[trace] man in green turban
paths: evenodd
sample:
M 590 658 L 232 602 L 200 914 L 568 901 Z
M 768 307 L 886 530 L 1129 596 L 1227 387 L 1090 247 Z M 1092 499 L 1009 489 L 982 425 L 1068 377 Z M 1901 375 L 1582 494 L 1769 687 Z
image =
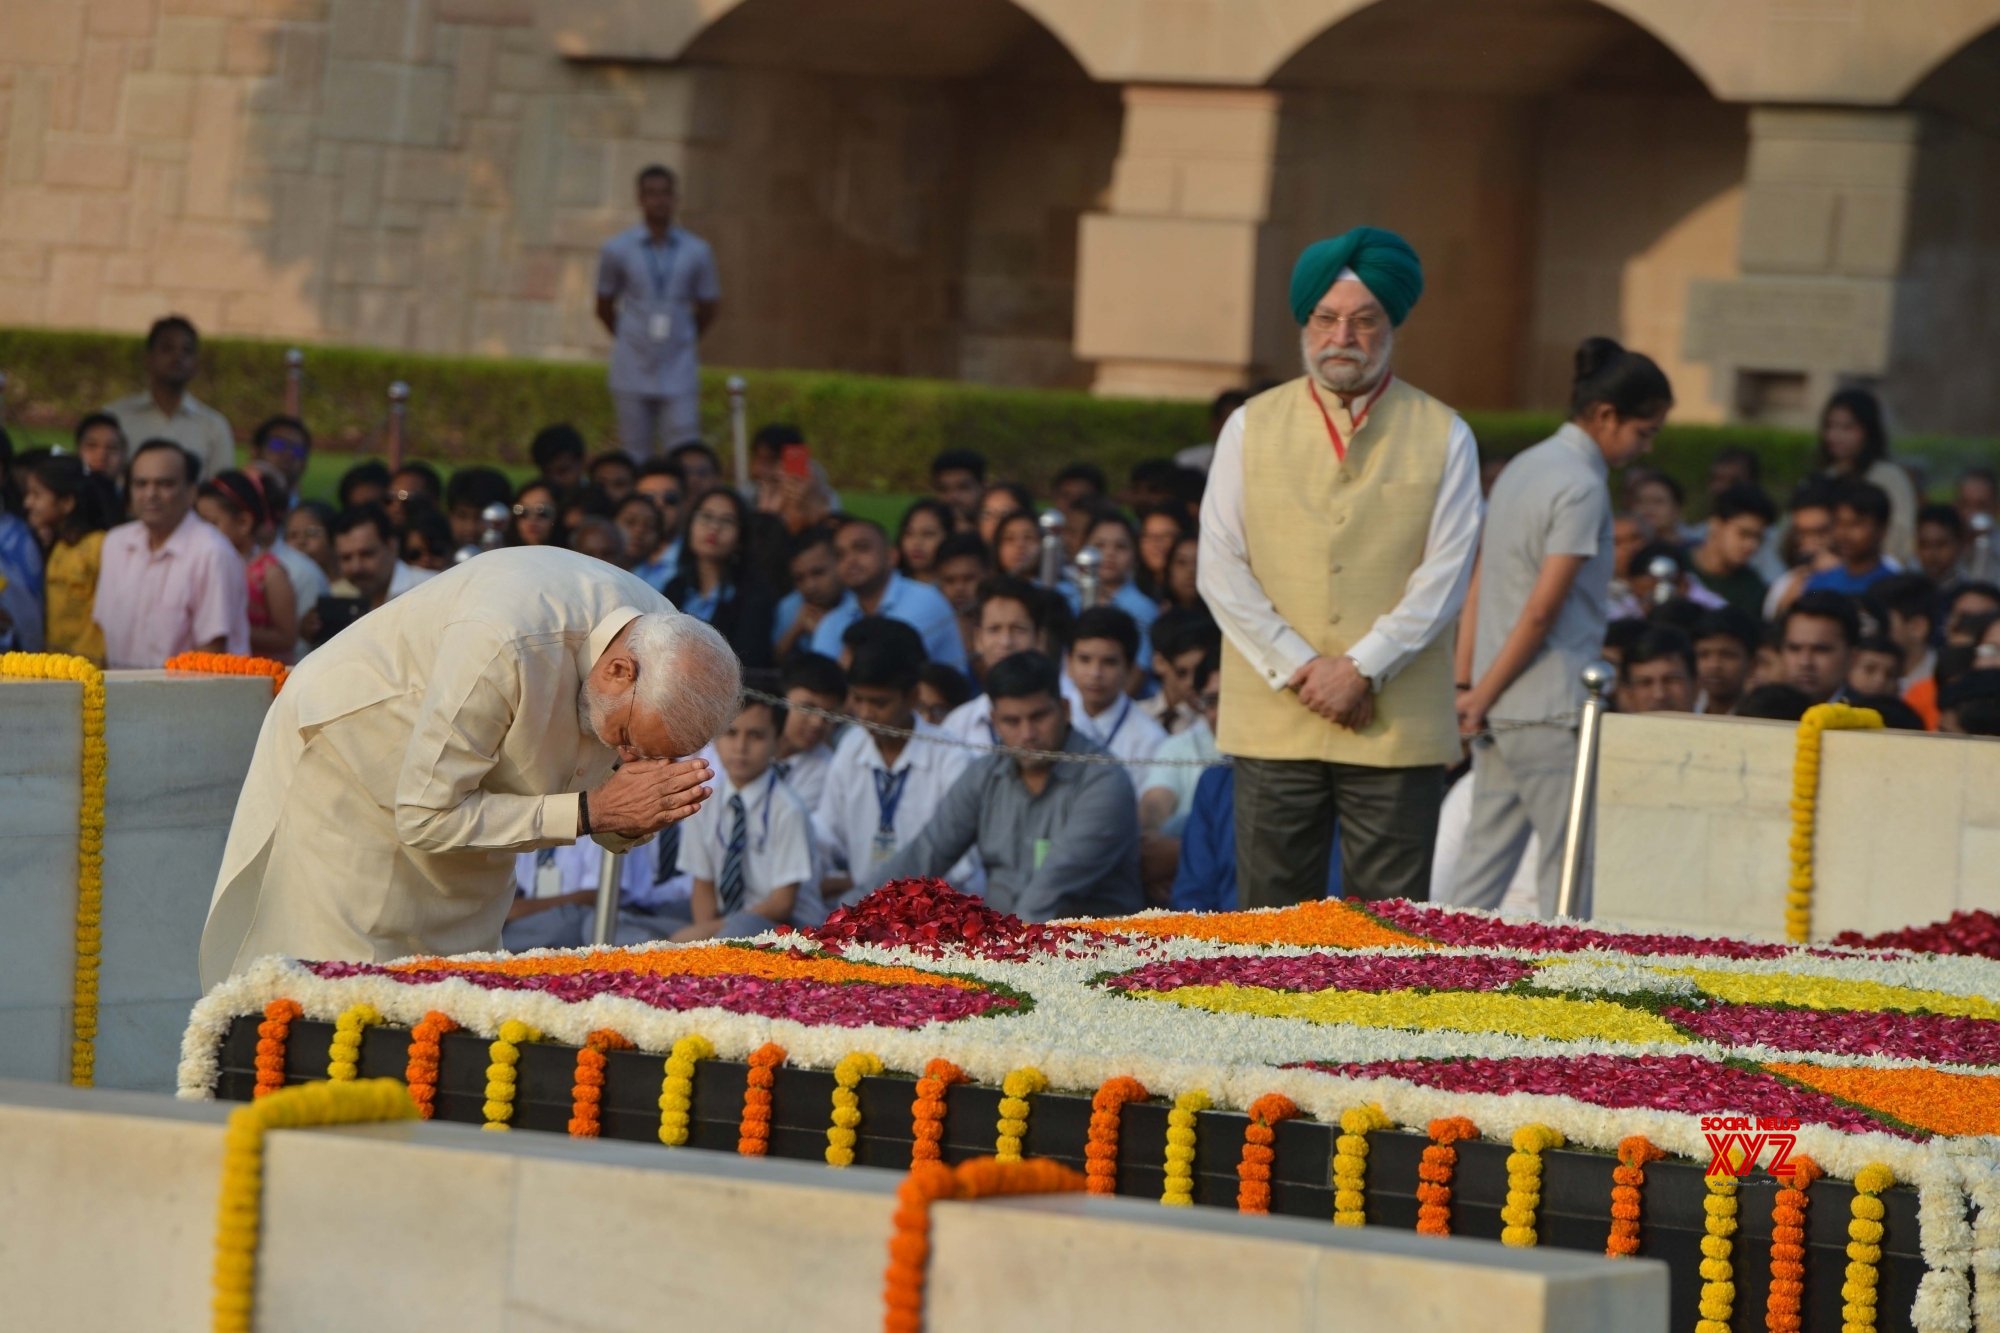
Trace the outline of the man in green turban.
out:
M 1322 896 L 1337 823 L 1345 893 L 1362 898 L 1427 897 L 1445 767 L 1461 756 L 1454 706 L 1454 631 L 1477 546 L 1482 510 L 1476 444 L 1456 412 L 1391 373 L 1395 336 L 1423 291 L 1422 263 L 1409 243 L 1393 232 L 1365 225 L 1307 247 L 1294 265 L 1288 302 L 1299 327 L 1304 375 L 1254 398 L 1231 418 L 1219 437 L 1202 510 L 1198 584 L 1226 634 L 1218 748 L 1236 758 L 1235 814 L 1241 907 L 1281 906 Z

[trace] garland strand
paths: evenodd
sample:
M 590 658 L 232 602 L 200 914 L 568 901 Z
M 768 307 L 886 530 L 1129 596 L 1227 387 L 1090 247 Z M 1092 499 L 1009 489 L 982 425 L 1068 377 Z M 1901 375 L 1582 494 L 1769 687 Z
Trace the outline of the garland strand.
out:
M 264 1097 L 284 1087 L 286 1054 L 291 1023 L 303 1014 L 302 1006 L 289 998 L 270 1001 L 264 1008 L 264 1019 L 259 1026 L 255 1065 L 256 1077 L 253 1099 Z
M 983 1157 L 951 1167 L 936 1161 L 916 1161 L 899 1190 L 884 1280 L 884 1333 L 921 1333 L 929 1246 L 930 1210 L 934 1202 L 947 1199 L 970 1200 L 1000 1196 L 1083 1191 L 1086 1187 L 1085 1176 L 1049 1158 L 1006 1162 Z
M 1456 1141 L 1477 1139 L 1479 1131 L 1469 1118 L 1459 1116 L 1434 1119 L 1427 1128 L 1432 1143 L 1425 1148 L 1420 1161 L 1417 1193 L 1420 1204 L 1416 1229 L 1421 1234 L 1443 1236 L 1451 1234 L 1452 1183 L 1457 1159 Z
M 542 1033 L 524 1022 L 510 1018 L 501 1024 L 497 1037 L 489 1046 L 489 1061 L 486 1078 L 483 1130 L 508 1131 L 514 1111 L 520 1044 L 540 1040 Z
M 587 1034 L 584 1045 L 578 1048 L 572 1091 L 572 1112 L 567 1131 L 574 1137 L 599 1137 L 601 1128 L 601 1106 L 609 1051 L 632 1049 L 633 1043 L 614 1029 L 596 1029 Z
M 262 1171 L 266 1136 L 269 1130 L 417 1118 L 417 1109 L 400 1082 L 386 1078 L 342 1083 L 320 1082 L 282 1089 L 231 1111 L 225 1133 L 215 1237 L 212 1285 L 212 1316 L 215 1333 L 251 1333 L 254 1323 L 255 1279 L 260 1225 Z
M 951 1061 L 939 1058 L 929 1061 L 916 1085 L 916 1095 L 912 1110 L 913 1130 L 912 1161 L 942 1161 L 942 1141 L 945 1129 L 946 1093 L 951 1085 L 964 1081 L 966 1077 L 962 1069 Z
M 223 653 L 186 652 L 169 657 L 163 664 L 164 670 L 191 673 L 250 676 L 266 676 L 271 679 L 273 696 L 282 689 L 290 672 L 285 665 L 272 659 Z
M 713 1059 L 716 1053 L 711 1041 L 698 1034 L 690 1034 L 675 1041 L 664 1064 L 661 1092 L 657 1102 L 660 1113 L 657 1135 L 661 1143 L 667 1146 L 684 1146 L 689 1138 L 692 1086 L 696 1063 L 702 1060 Z
M 79 788 L 70 1078 L 73 1087 L 94 1086 L 95 1043 L 98 1027 L 102 932 L 105 796 L 108 767 L 104 673 L 85 659 L 64 654 L 0 652 L 0 677 L 77 682 L 81 685 Z
M 1843 1333 L 1873 1333 L 1876 1327 L 1879 1273 L 1886 1209 L 1878 1195 L 1894 1184 L 1894 1173 L 1884 1164 L 1874 1163 L 1863 1167 L 1854 1177 L 1848 1234 L 1846 1279 L 1842 1287 L 1843 1307 Z
M 1023 1160 L 1022 1144 L 1030 1112 L 1029 1097 L 1047 1090 L 1049 1081 L 1039 1068 L 1024 1066 L 1006 1074 L 1002 1086 L 1003 1096 L 999 1104 L 995 1157 L 1002 1162 Z
M 1564 1139 L 1561 1133 L 1545 1125 L 1531 1123 L 1517 1131 L 1512 1140 L 1513 1149 L 1507 1160 L 1509 1188 L 1501 1214 L 1504 1225 L 1501 1238 L 1504 1244 L 1518 1248 L 1534 1247 L 1538 1241 L 1536 1225 L 1541 1194 L 1544 1151 L 1564 1145 Z
M 775 1068 L 784 1062 L 788 1052 L 778 1043 L 766 1043 L 751 1054 L 739 1129 L 738 1154 L 748 1156 L 763 1156 L 767 1155 L 772 1113 L 772 1091 L 775 1081 Z
M 1643 1135 L 1633 1135 L 1620 1140 L 1617 1152 L 1619 1164 L 1613 1171 L 1614 1185 L 1611 1197 L 1611 1226 L 1605 1252 L 1610 1257 L 1629 1257 L 1637 1254 L 1640 1247 L 1640 1226 L 1642 1192 L 1645 1180 L 1645 1166 L 1650 1162 L 1664 1158 L 1667 1154 Z
M 1336 1226 L 1357 1227 L 1365 1225 L 1365 1194 L 1366 1170 L 1369 1148 L 1366 1134 L 1390 1129 L 1393 1123 L 1378 1105 L 1369 1104 L 1350 1108 L 1341 1114 L 1332 1171 L 1335 1196 L 1333 1220 Z
M 1250 1123 L 1247 1127 L 1238 1167 L 1238 1211 L 1243 1213 L 1266 1214 L 1270 1211 L 1271 1193 L 1269 1184 L 1276 1124 L 1299 1115 L 1299 1108 L 1290 1098 L 1278 1093 L 1267 1093 L 1255 1100 L 1248 1109 Z
M 1720 1172 L 1705 1177 L 1707 1193 L 1703 1201 L 1705 1216 L 1705 1234 L 1701 1242 L 1703 1257 L 1700 1272 L 1703 1279 L 1698 1308 L 1701 1316 L 1696 1325 L 1696 1333 L 1730 1333 L 1736 1292 L 1732 1263 L 1733 1239 L 1738 1227 L 1737 1178 Z
M 1802 1314 L 1805 1270 L 1805 1215 L 1808 1185 L 1823 1173 L 1815 1162 L 1801 1154 L 1790 1157 L 1791 1174 L 1787 1183 L 1777 1192 L 1772 1211 L 1773 1235 L 1770 1256 L 1771 1279 L 1766 1306 L 1766 1328 L 1769 1333 L 1797 1333 L 1803 1327 Z
M 353 1081 L 357 1078 L 363 1033 L 367 1027 L 379 1024 L 384 1020 L 371 1004 L 361 1002 L 348 1007 L 338 1015 L 329 1048 L 328 1079 L 337 1082 Z
M 1829 702 L 1809 708 L 1798 723 L 1791 803 L 1792 829 L 1789 841 L 1790 859 L 1786 915 L 1786 934 L 1793 943 L 1807 943 L 1811 937 L 1812 901 L 1815 887 L 1814 842 L 1823 735 L 1824 731 L 1879 729 L 1884 725 L 1880 712 Z
M 835 1167 L 845 1167 L 852 1164 L 861 1116 L 857 1088 L 862 1078 L 881 1074 L 883 1067 L 881 1060 L 871 1052 L 854 1052 L 840 1059 L 835 1068 L 836 1087 L 832 1095 L 832 1114 L 824 1157 L 828 1164 Z
M 1195 1155 L 1197 1115 L 1212 1104 L 1206 1090 L 1197 1089 L 1178 1096 L 1169 1114 L 1164 1161 L 1164 1186 L 1160 1203 L 1170 1206 L 1191 1206 L 1193 1202 L 1193 1163 Z
M 1116 1076 L 1105 1081 L 1094 1095 L 1085 1152 L 1086 1189 L 1091 1194 L 1110 1195 L 1116 1193 L 1117 1159 L 1123 1108 L 1128 1102 L 1145 1100 L 1149 1093 L 1141 1082 L 1129 1076 Z
M 441 1012 L 433 1010 L 428 1012 L 412 1031 L 404 1078 L 421 1119 L 432 1119 L 435 1113 L 435 1100 L 439 1075 L 442 1037 L 459 1029 L 458 1021 Z

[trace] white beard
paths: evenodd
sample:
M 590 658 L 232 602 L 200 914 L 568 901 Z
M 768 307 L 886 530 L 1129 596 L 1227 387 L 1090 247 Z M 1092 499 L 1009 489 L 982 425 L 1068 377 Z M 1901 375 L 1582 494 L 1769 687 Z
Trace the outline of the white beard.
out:
M 1306 332 L 1301 330 L 1301 355 L 1305 373 L 1324 390 L 1339 394 L 1356 394 L 1368 390 L 1381 381 L 1393 353 L 1394 332 L 1386 332 L 1373 358 L 1363 356 L 1357 349 L 1329 349 L 1316 360 L 1306 341 Z
M 614 744 L 608 734 L 610 716 L 622 700 L 596 690 L 586 679 L 580 692 L 577 705 L 577 714 L 580 727 L 588 735 L 607 745 Z

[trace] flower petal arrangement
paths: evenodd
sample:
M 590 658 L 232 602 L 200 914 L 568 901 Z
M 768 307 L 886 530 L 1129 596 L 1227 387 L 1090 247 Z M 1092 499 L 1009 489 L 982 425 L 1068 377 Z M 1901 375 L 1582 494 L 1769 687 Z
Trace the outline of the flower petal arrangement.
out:
M 183 1045 L 182 1096 L 217 1096 L 224 1040 L 238 1023 L 324 1022 L 366 1011 L 380 1024 L 347 1024 L 342 1069 L 397 1028 L 431 1033 L 421 1067 L 436 1080 L 436 1041 L 448 1022 L 481 1041 L 603 1049 L 606 1031 L 630 1041 L 634 1054 L 590 1062 L 593 1090 L 639 1056 L 647 1106 L 667 1094 L 682 1113 L 688 1092 L 659 1061 L 700 1057 L 752 1065 L 741 1151 L 762 1152 L 785 1078 L 839 1074 L 831 1132 L 824 1090 L 812 1110 L 828 1160 L 850 1161 L 869 1078 L 909 1079 L 894 1103 L 928 1126 L 919 1160 L 935 1160 L 947 1085 L 1001 1095 L 999 1153 L 1014 1155 L 1031 1120 L 1040 1143 L 1061 1134 L 1042 1097 L 1082 1099 L 1069 1156 L 1106 1188 L 1120 1168 L 1121 1120 L 1154 1115 L 1136 1186 L 1167 1203 L 1222 1203 L 1202 1181 L 1195 1153 L 1243 1155 L 1237 1203 L 1270 1206 L 1270 1153 L 1295 1119 L 1329 1127 L 1322 1216 L 1357 1225 L 1383 1173 L 1369 1163 L 1369 1135 L 1397 1129 L 1461 1154 L 1474 1144 L 1509 1145 L 1512 1241 L 1535 1243 L 1543 1148 L 1628 1157 L 1593 1247 L 1640 1254 L 1653 1214 L 1647 1164 L 1710 1163 L 1717 1117 L 1795 1128 L 1793 1149 L 1841 1189 L 1891 1178 L 1922 1192 L 1927 1292 L 1977 1291 L 1971 1302 L 1931 1296 L 1926 1309 L 2000 1308 L 2000 1229 L 1982 1208 L 2000 1158 L 2000 959 L 1887 948 L 1800 947 L 1517 920 L 1428 904 L 1332 902 L 1275 910 L 1023 925 L 934 881 L 904 881 L 881 890 L 816 931 L 781 931 L 745 941 L 414 959 L 383 965 L 261 959 L 197 1005 Z M 268 1033 L 240 1094 L 280 1084 L 282 1053 Z M 1452 1230 L 1449 1167 L 1440 1162 L 1426 1230 Z M 1211 1140 L 1209 1115 L 1248 1112 L 1252 1134 Z M 1735 1179 L 1760 1180 L 1770 1161 L 1731 1164 Z

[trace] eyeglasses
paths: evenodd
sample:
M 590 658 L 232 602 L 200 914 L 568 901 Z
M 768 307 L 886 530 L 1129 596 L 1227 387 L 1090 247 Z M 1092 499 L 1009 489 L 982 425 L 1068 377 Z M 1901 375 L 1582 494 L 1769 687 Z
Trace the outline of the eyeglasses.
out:
M 735 528 L 739 526 L 738 520 L 734 514 L 716 510 L 703 510 L 695 513 L 692 523 L 715 528 Z
M 512 512 L 515 517 L 531 517 L 542 520 L 554 520 L 557 516 L 557 511 L 554 507 L 545 505 L 526 506 L 517 504 L 512 507 Z
M 1383 316 L 1369 311 L 1349 316 L 1341 316 L 1315 311 L 1308 320 L 1308 326 L 1316 332 L 1332 333 L 1344 325 L 1358 336 L 1366 336 L 1377 332 L 1384 323 Z
M 652 496 L 655 503 L 664 507 L 678 507 L 682 502 L 683 496 L 680 492 L 667 492 L 656 494 Z

